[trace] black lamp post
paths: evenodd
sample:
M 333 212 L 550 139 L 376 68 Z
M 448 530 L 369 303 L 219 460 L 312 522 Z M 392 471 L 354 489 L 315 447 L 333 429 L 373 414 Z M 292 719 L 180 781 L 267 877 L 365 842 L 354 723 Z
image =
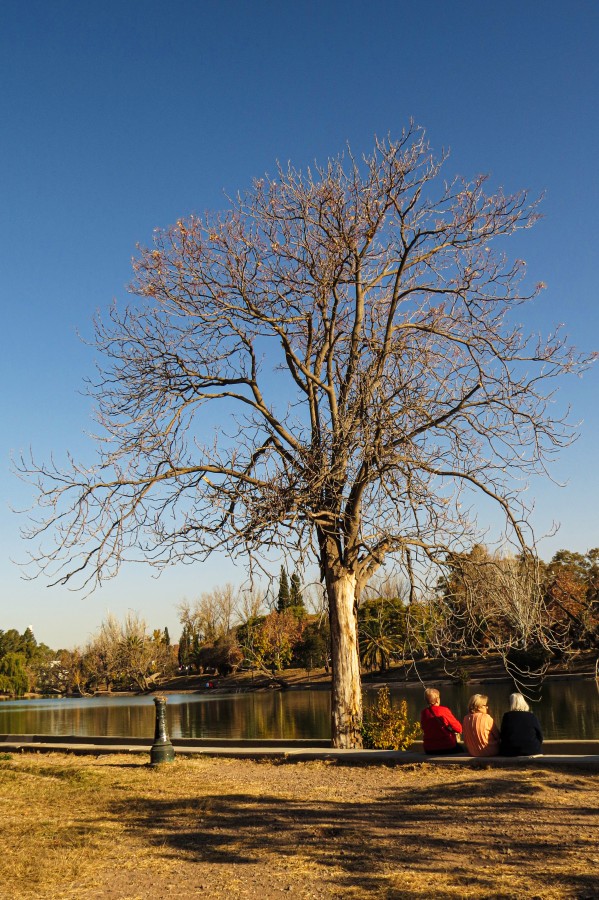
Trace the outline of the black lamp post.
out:
M 155 765 L 166 762 L 172 762 L 175 757 L 175 752 L 166 730 L 166 698 L 162 697 L 155 697 L 154 701 L 156 709 L 156 716 L 154 742 L 150 751 L 150 761 L 151 765 Z

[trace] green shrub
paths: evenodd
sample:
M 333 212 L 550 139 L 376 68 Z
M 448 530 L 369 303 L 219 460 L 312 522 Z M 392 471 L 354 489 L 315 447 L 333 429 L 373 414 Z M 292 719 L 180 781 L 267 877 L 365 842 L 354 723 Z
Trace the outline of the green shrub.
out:
M 464 667 L 459 667 L 453 674 L 454 680 L 463 685 L 467 684 L 470 679 L 470 672 L 468 668 Z
M 389 687 L 383 687 L 378 691 L 376 703 L 365 717 L 362 729 L 364 747 L 368 749 L 405 750 L 417 739 L 421 736 L 420 724 L 409 720 L 406 701 L 402 700 L 397 710 L 391 706 Z

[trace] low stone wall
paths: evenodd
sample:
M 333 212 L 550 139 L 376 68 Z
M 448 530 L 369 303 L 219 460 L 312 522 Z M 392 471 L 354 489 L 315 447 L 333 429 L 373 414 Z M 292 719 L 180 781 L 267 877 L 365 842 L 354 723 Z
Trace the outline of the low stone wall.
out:
M 574 740 L 565 739 L 561 740 L 546 740 L 543 744 L 543 755 L 599 755 L 599 740 Z M 424 753 L 422 741 L 415 741 L 410 747 L 410 752 Z
M 262 740 L 256 739 L 193 738 L 172 738 L 171 743 L 182 750 L 186 748 L 212 748 L 249 750 L 254 749 L 293 750 L 324 750 L 331 749 L 330 741 L 322 739 L 291 740 L 285 739 Z M 153 742 L 153 737 L 57 735 L 0 734 L 0 749 L 3 745 L 32 745 L 41 744 L 46 746 L 54 744 L 76 746 L 90 745 L 107 748 L 126 745 L 130 747 L 148 748 Z M 599 740 L 546 740 L 543 745 L 543 755 L 552 756 L 599 756 Z M 415 741 L 409 748 L 411 753 L 423 754 L 422 741 Z

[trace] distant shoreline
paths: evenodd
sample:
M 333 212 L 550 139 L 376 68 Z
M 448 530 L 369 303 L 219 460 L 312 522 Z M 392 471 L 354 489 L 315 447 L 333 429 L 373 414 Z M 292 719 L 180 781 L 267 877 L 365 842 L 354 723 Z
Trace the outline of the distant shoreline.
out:
M 271 678 L 261 673 L 244 671 L 225 676 L 210 674 L 181 675 L 170 679 L 150 691 L 97 691 L 92 694 L 53 694 L 29 693 L 20 698 L 0 695 L 0 700 L 58 698 L 126 697 L 183 694 L 207 694 L 256 693 L 270 691 L 296 691 L 301 690 L 322 691 L 331 689 L 331 675 L 322 669 L 311 671 L 309 676 L 305 669 L 288 669 Z M 498 657 L 469 657 L 459 660 L 453 660 L 449 663 L 431 659 L 422 660 L 415 663 L 394 665 L 384 672 L 362 673 L 362 687 L 367 690 L 388 686 L 422 687 L 433 685 L 510 683 L 511 679 Z M 571 660 L 568 667 L 558 662 L 551 666 L 543 680 L 586 680 L 595 678 L 596 654 L 589 652 Z M 214 687 L 206 687 L 209 682 Z

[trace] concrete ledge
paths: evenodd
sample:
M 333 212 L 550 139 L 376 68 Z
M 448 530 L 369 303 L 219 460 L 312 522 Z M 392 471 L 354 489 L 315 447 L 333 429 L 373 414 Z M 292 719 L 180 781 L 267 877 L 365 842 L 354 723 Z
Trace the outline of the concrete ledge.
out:
M 330 740 L 326 739 L 274 739 L 268 740 L 256 739 L 198 738 L 172 738 L 171 743 L 183 752 L 187 748 L 216 748 L 242 750 L 252 749 L 263 750 L 332 750 Z M 152 737 L 57 735 L 13 734 L 0 734 L 0 747 L 10 744 L 56 745 L 108 747 L 121 746 L 148 748 L 154 742 Z M 557 755 L 599 755 L 599 740 L 565 740 L 545 740 L 543 747 L 543 756 Z M 423 754 L 422 741 L 415 741 L 410 747 L 409 752 L 413 754 Z M 394 751 L 359 751 L 371 753 L 396 752 Z M 457 758 L 472 758 L 465 754 L 458 754 Z
M 172 738 L 171 743 L 176 747 L 227 747 L 258 748 L 330 748 L 330 740 L 326 739 L 238 739 L 216 738 Z M 0 745 L 17 742 L 21 744 L 32 743 L 82 745 L 87 744 L 112 746 L 118 744 L 122 745 L 146 747 L 153 743 L 153 737 L 104 736 L 12 734 L 0 734 Z
M 560 741 L 547 742 L 546 753 L 537 757 L 496 757 L 474 758 L 464 753 L 446 756 L 427 755 L 417 751 L 346 750 L 330 748 L 329 742 L 291 741 L 215 741 L 196 739 L 174 739 L 173 744 L 178 755 L 270 760 L 283 762 L 332 761 L 349 765 L 383 765 L 430 764 L 448 766 L 466 766 L 478 768 L 499 767 L 544 767 L 567 766 L 599 771 L 599 741 L 582 742 Z M 68 736 L 0 735 L 0 749 L 5 752 L 61 752 L 79 755 L 132 754 L 148 755 L 153 741 L 148 738 L 121 738 L 93 737 L 72 739 Z
M 599 754 L 599 740 L 586 740 L 555 739 L 551 740 L 545 740 L 543 744 L 543 755 L 594 755 Z M 415 752 L 424 752 L 423 749 L 422 741 L 414 741 L 409 750 Z

